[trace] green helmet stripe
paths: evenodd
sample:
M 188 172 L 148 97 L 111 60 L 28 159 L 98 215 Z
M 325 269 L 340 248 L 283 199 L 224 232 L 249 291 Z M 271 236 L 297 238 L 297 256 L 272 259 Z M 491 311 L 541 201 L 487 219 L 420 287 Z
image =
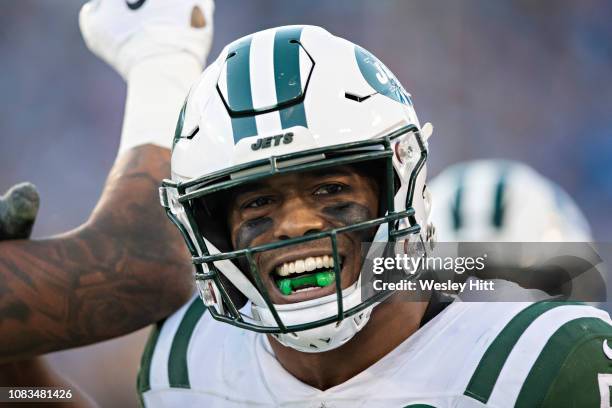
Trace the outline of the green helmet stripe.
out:
M 174 147 L 178 141 L 181 137 L 183 127 L 185 118 L 185 113 L 187 105 L 187 100 L 186 98 L 179 114 L 179 116 L 175 129 L 174 137 L 173 140 L 172 149 L 173 151 Z
M 463 224 L 462 214 L 461 207 L 463 199 L 464 189 L 465 173 L 465 169 L 461 169 L 460 173 L 459 173 L 457 182 L 457 186 L 454 199 L 451 205 L 451 210 L 454 230 L 456 231 L 462 228 Z
M 274 76 L 277 101 L 284 102 L 300 97 L 302 93 L 300 67 L 300 45 L 297 43 L 300 39 L 302 27 L 290 27 L 277 30 L 274 39 Z M 295 126 L 307 126 L 305 110 L 303 102 L 280 110 L 280 116 L 282 128 L 284 129 Z
M 505 211 L 504 201 L 504 197 L 506 189 L 506 184 L 508 171 L 508 167 L 504 167 L 501 172 L 499 179 L 495 188 L 494 209 L 492 216 L 492 223 L 497 229 L 501 228 L 503 223 Z
M 246 111 L 253 110 L 253 102 L 251 90 L 250 67 L 250 53 L 252 36 L 250 36 L 233 44 L 228 51 L 228 58 L 226 63 L 227 75 L 227 88 L 228 102 L 234 111 Z M 257 133 L 256 121 L 254 116 L 246 116 L 242 117 L 232 117 L 231 120 L 234 142 L 236 143 L 243 138 L 256 135 Z
M 189 343 L 195 327 L 206 310 L 205 306 L 200 298 L 196 297 L 186 311 L 179 325 L 172 343 L 168 359 L 168 377 L 170 387 L 181 388 L 190 388 L 190 384 L 187 359 L 187 352 Z

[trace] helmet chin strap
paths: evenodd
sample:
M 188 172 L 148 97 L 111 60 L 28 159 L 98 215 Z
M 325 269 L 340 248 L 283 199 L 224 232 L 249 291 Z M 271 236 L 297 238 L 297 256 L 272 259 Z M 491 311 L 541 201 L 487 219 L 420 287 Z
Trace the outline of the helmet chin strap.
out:
M 348 317 L 339 322 L 334 322 L 315 328 L 297 332 L 272 334 L 275 339 L 285 346 L 290 347 L 300 352 L 313 353 L 328 351 L 336 348 L 344 344 L 354 337 L 368 322 L 372 311 L 378 303 L 375 303 L 354 316 Z M 292 325 L 301 324 L 336 315 L 338 308 L 335 293 L 324 297 L 291 304 L 277 305 L 276 309 L 279 316 L 285 325 Z M 350 287 L 343 290 L 342 300 L 344 311 L 361 304 L 361 277 Z M 253 304 L 252 313 L 265 325 L 276 326 L 275 320 L 269 309 L 259 307 Z
M 240 270 L 235 264 L 228 260 L 214 261 L 215 267 L 235 286 L 255 305 L 265 306 L 265 302 L 263 298 L 256 288 Z M 221 253 L 209 240 L 204 240 L 211 255 Z

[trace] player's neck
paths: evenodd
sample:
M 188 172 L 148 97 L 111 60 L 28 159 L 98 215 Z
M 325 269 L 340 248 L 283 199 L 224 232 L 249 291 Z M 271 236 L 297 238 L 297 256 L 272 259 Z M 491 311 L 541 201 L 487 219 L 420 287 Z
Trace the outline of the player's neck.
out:
M 369 321 L 363 329 L 348 343 L 336 349 L 322 353 L 303 353 L 282 345 L 268 335 L 270 343 L 278 361 L 290 373 L 299 380 L 316 388 L 324 390 L 343 383 L 374 364 L 394 349 L 418 329 L 427 306 L 427 302 L 410 302 L 397 300 L 384 303 L 375 308 Z

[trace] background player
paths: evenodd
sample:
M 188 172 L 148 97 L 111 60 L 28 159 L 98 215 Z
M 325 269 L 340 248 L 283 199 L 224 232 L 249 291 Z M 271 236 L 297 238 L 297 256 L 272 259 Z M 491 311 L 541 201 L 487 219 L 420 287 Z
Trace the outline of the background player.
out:
M 590 249 L 593 239 L 588 221 L 573 199 L 557 184 L 541 175 L 525 164 L 515 161 L 495 159 L 485 159 L 458 163 L 444 170 L 429 183 L 436 200 L 432 213 L 432 219 L 441 242 L 482 242 L 487 248 L 484 252 L 491 252 L 496 247 L 495 243 L 514 243 L 508 245 L 500 244 L 507 254 L 496 259 L 496 269 L 478 273 L 482 277 L 495 277 L 550 291 L 562 292 L 573 300 L 602 302 L 606 299 L 605 268 L 598 256 L 594 257 Z M 562 254 L 555 252 L 558 245 L 550 244 L 558 242 L 570 243 L 558 249 L 566 252 L 564 256 L 571 254 L 589 261 L 592 268 L 576 268 L 569 283 L 566 276 L 544 275 L 544 271 L 537 272 L 529 267 L 537 261 L 544 262 Z M 533 257 L 537 252 L 542 258 Z M 521 251 L 519 245 L 525 245 Z
M 458 163 L 449 167 L 432 179 L 429 185 L 436 199 L 436 203 L 431 213 L 441 240 L 451 242 L 475 241 L 486 242 L 592 242 L 591 229 L 584 215 L 573 200 L 559 185 L 544 177 L 528 166 L 517 161 L 486 159 Z

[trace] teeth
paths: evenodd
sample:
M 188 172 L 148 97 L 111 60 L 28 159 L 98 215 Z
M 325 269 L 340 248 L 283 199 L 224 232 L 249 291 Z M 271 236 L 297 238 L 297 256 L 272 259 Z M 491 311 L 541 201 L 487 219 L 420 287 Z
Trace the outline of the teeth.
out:
M 329 261 L 330 259 L 326 254 L 323 258 L 323 266 L 326 267 L 330 267 L 330 263 Z
M 332 268 L 334 265 L 334 261 L 332 256 L 324 255 L 325 256 L 309 257 L 305 259 L 302 259 L 291 262 L 287 262 L 279 266 L 277 266 L 275 271 L 277 275 L 284 277 L 294 273 L 301 273 L 307 271 L 311 271 L 322 268 Z

